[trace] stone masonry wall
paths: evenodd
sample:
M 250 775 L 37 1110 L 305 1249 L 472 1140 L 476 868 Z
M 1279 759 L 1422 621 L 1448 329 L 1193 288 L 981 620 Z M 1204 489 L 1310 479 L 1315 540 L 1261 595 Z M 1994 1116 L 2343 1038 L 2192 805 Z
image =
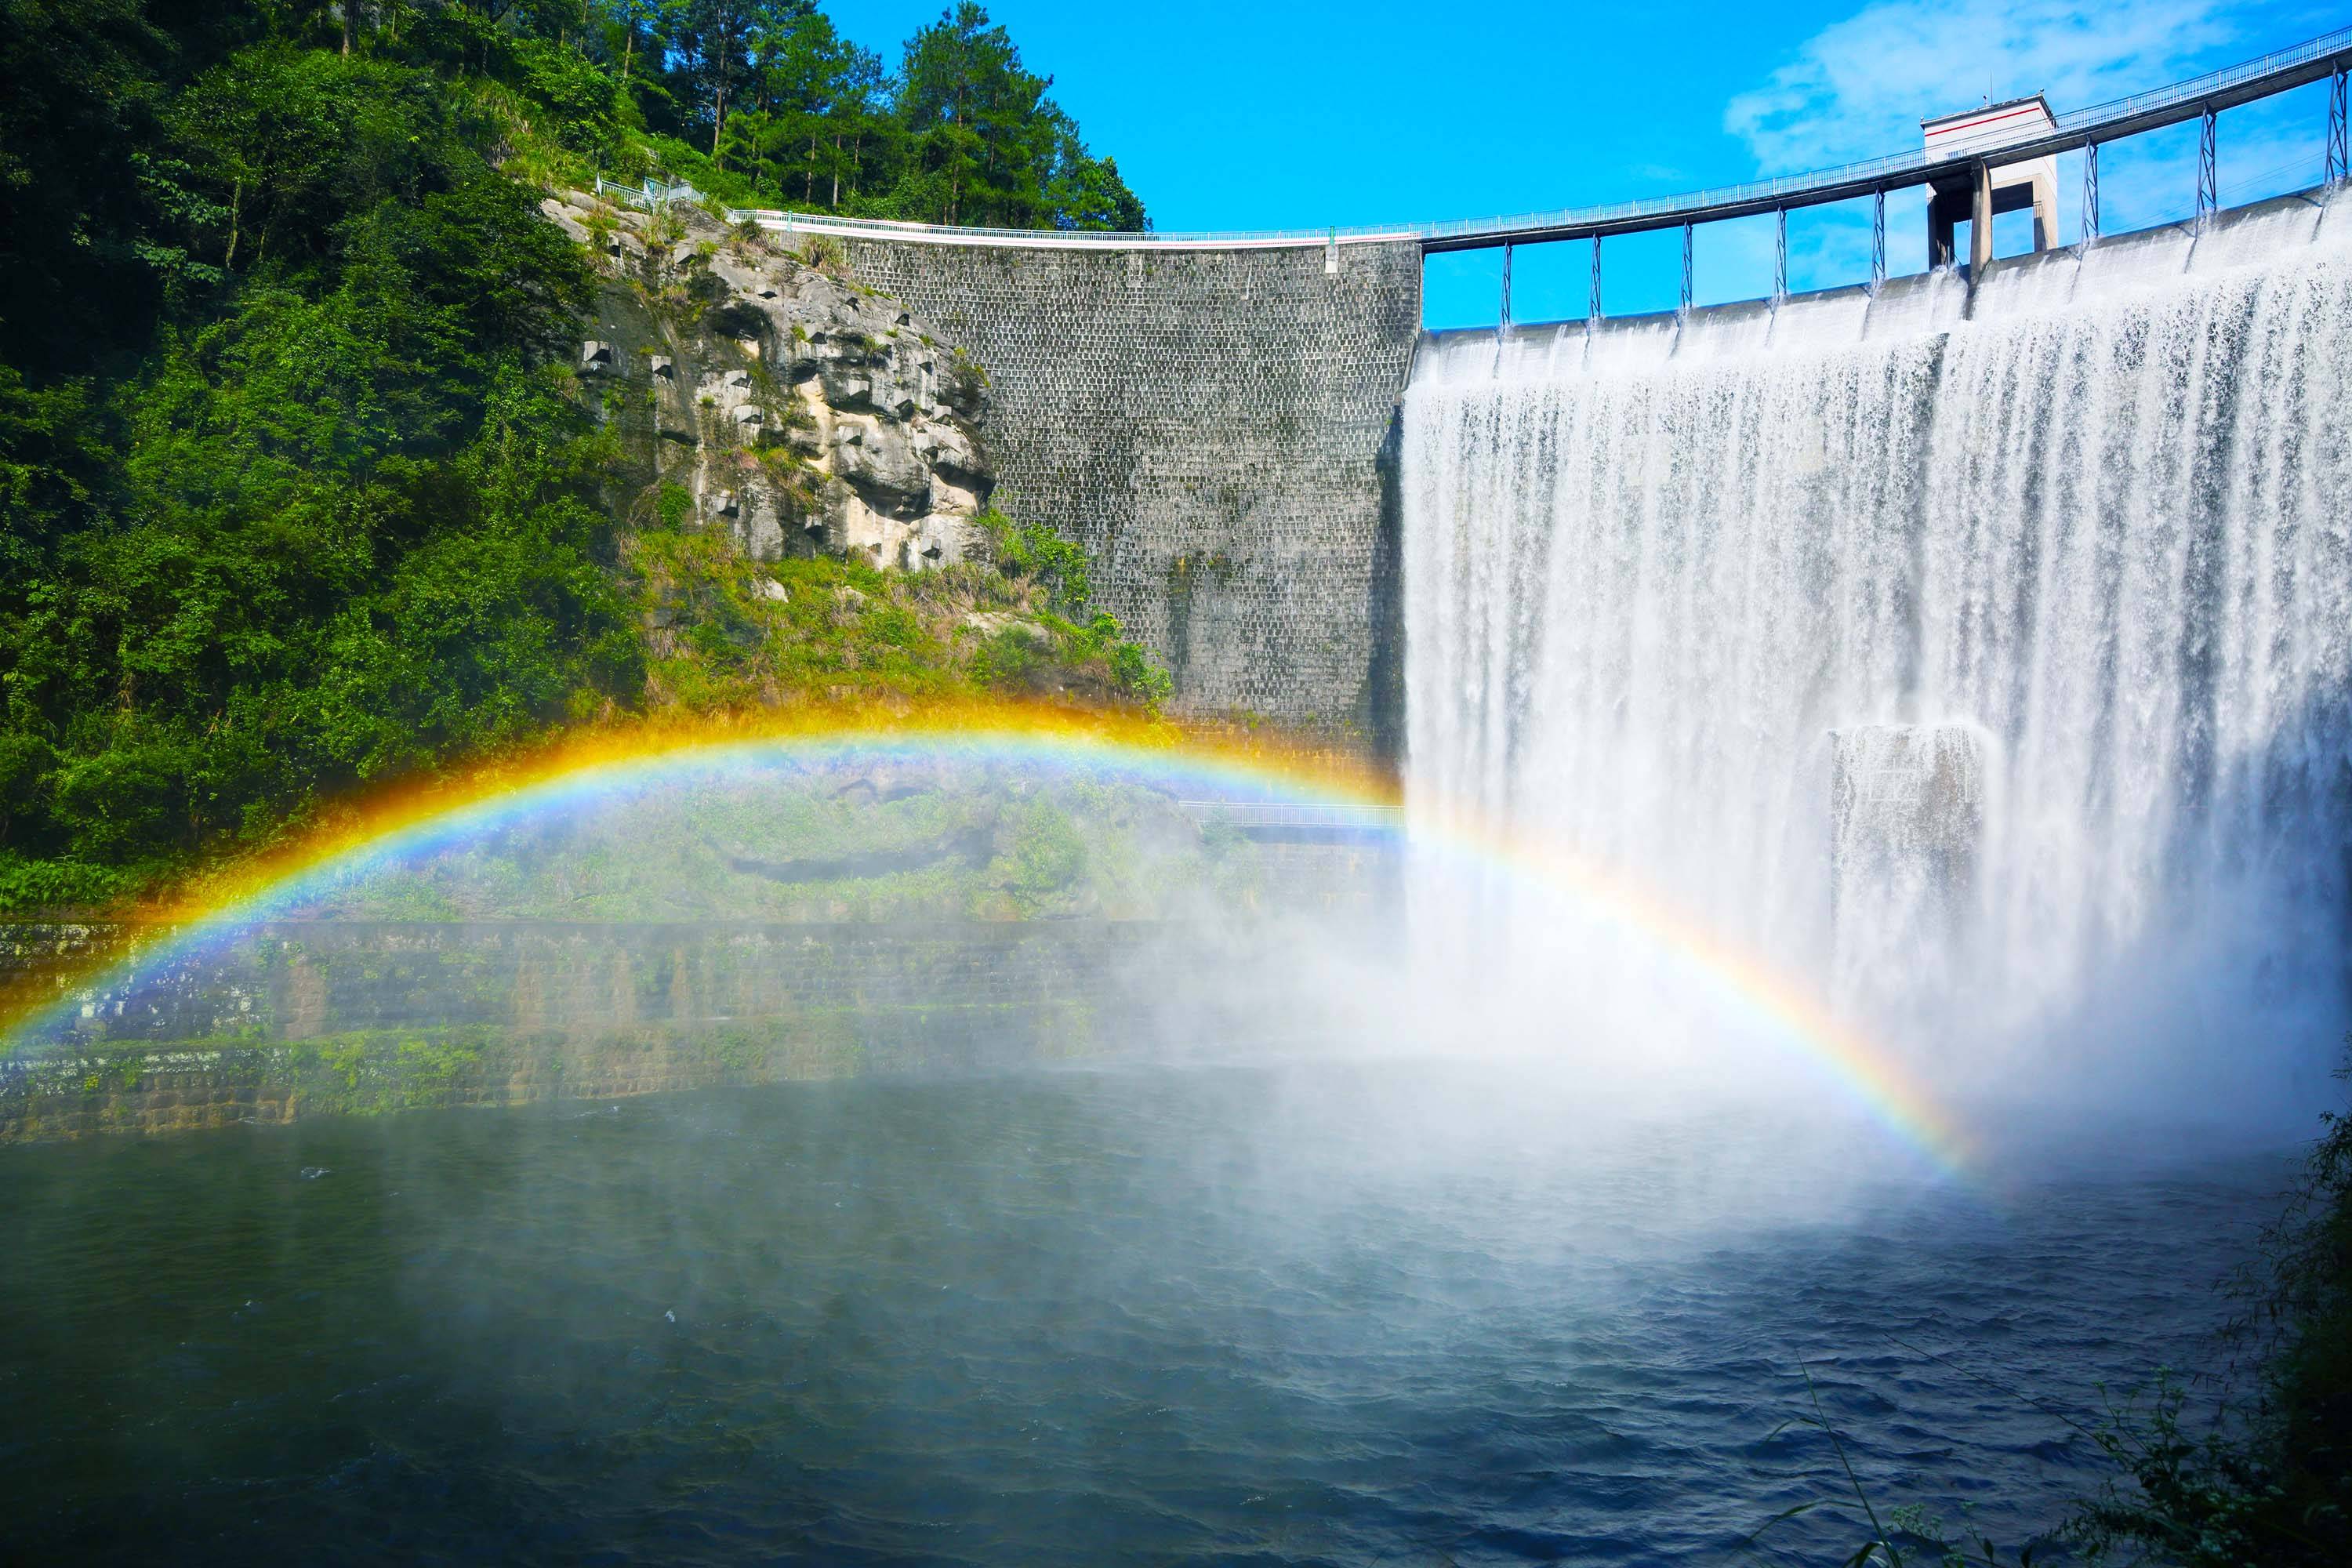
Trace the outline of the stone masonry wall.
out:
M 1095 597 L 1169 666 L 1181 709 L 1197 715 L 1244 711 L 1360 736 L 1391 750 L 1398 706 L 1397 524 L 1389 475 L 1394 421 L 1420 328 L 1422 258 L 1412 244 L 1339 247 L 1333 271 L 1324 247 L 1183 251 L 961 247 L 857 238 L 840 242 L 849 277 L 897 299 L 980 363 L 989 381 L 981 428 L 1000 482 L 995 502 L 1016 519 L 1050 525 L 1091 552 Z

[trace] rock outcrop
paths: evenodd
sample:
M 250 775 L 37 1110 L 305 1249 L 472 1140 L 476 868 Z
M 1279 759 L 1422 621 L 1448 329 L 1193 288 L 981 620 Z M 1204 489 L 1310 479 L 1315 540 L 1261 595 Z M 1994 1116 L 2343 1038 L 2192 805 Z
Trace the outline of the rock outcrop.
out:
M 652 214 L 607 205 L 580 192 L 541 204 L 548 216 L 593 253 L 607 279 L 575 366 L 586 403 L 621 436 L 632 493 L 615 499 L 641 521 L 684 525 L 687 496 L 694 521 L 730 528 L 748 552 L 762 560 L 833 552 L 910 570 L 962 560 L 983 547 L 973 523 L 994 483 L 975 427 L 986 393 L 982 370 L 939 342 L 898 302 L 833 276 L 772 236 L 728 229 L 700 210 L 678 205 Z

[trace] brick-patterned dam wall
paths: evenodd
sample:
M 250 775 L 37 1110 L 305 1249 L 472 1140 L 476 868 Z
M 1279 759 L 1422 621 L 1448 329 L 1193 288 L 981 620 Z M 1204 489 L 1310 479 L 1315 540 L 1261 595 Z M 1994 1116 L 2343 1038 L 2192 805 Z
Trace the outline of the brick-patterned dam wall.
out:
M 1095 597 L 1169 666 L 1181 709 L 1199 715 L 1244 711 L 1332 731 L 1349 731 L 1392 755 L 1401 708 L 1397 515 L 1391 485 L 1394 422 L 1422 321 L 1422 257 L 1413 243 L 1219 250 L 1066 249 L 939 245 L 860 238 L 840 240 L 851 277 L 895 298 L 980 363 L 989 382 L 982 430 L 1000 478 L 997 504 L 1021 521 L 1047 524 L 1089 551 Z

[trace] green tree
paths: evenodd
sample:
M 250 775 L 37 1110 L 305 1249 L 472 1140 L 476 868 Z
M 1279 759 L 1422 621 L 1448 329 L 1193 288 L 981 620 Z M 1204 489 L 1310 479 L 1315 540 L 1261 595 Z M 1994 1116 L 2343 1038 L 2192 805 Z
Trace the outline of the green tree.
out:
M 11 797 L 0 822 L 0 897 L 104 885 L 104 877 L 30 874 L 24 858 L 96 868 L 155 866 L 271 826 L 347 783 L 503 742 L 633 690 L 631 639 L 608 574 L 609 528 L 594 507 L 598 439 L 562 386 L 534 368 L 572 336 L 593 284 L 583 257 L 485 157 L 489 131 L 433 71 L 340 48 L 339 26 L 318 41 L 268 37 L 176 84 L 160 74 L 125 163 L 149 179 L 121 219 L 153 251 L 176 250 L 176 274 L 146 258 L 144 276 L 178 281 L 131 294 L 139 320 L 110 343 L 38 356 L 68 374 L 37 385 L 16 365 L 0 366 L 0 479 L 9 572 L 0 587 L 0 777 Z M 125 365 L 115 348 L 142 342 L 154 348 Z M 60 290 L 100 286 L 61 274 Z
M 962 0 L 906 43 L 896 105 L 898 126 L 907 139 L 906 167 L 889 198 L 896 216 L 992 226 L 1141 229 L 1149 226 L 1143 209 L 1108 161 L 1097 162 L 1087 153 L 1073 120 L 1046 95 L 1052 79 L 1026 69 L 1013 39 L 973 0 Z
M 1025 70 L 1011 37 L 973 0 L 962 0 L 935 23 L 919 31 L 906 45 L 898 106 L 900 121 L 913 140 L 918 165 L 909 195 L 935 208 L 939 221 L 988 226 L 1040 226 L 1041 171 L 1050 153 L 1052 127 L 1044 94 L 1051 80 Z
M 961 5 L 910 40 L 898 78 L 803 0 L 4 0 L 0 7 L 0 906 L 102 899 L 194 856 L 267 836 L 354 782 L 435 766 L 635 699 L 645 687 L 600 487 L 609 451 L 559 363 L 595 287 L 586 258 L 539 214 L 532 179 L 660 165 L 775 203 L 980 222 L 1096 226 L 1140 225 L 1141 208 L 977 5 Z M 1138 689 L 1131 649 L 1091 621 L 1065 640 Z M 1082 560 L 1064 583 L 1072 614 L 1083 597 Z
M 1114 159 L 1095 159 L 1086 149 L 1074 122 L 1055 110 L 1055 136 L 1054 160 L 1045 195 L 1056 228 L 1140 233 L 1150 226 L 1141 202 L 1122 182 Z

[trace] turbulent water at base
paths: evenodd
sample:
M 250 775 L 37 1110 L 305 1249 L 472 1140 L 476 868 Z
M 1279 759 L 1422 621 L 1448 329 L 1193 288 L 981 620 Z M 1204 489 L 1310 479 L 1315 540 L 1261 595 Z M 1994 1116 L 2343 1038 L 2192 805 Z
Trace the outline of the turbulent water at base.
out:
M 1405 405 L 1402 447 L 1410 790 L 1423 813 L 1471 808 L 1570 849 L 1798 976 L 1927 1058 L 2052 1061 L 2051 1038 L 2090 1059 L 2105 1041 L 2137 1072 L 2218 1028 L 2307 1070 L 2341 1028 L 2352 654 L 2352 201 L 2250 210 L 2200 240 L 2172 230 L 2003 267 L 1973 297 L 1950 275 L 1762 308 L 1606 325 L 1446 335 L 1425 344 Z M 1637 1008 L 1625 955 L 1597 942 L 1559 942 L 1543 967 L 1591 1005 Z M 2206 1065 L 2189 1079 L 2206 1094 L 2269 1076 Z
M 1612 1564 L 1748 1562 L 1739 1543 L 1786 1508 L 1821 1505 L 1769 1531 L 1756 1562 L 1843 1562 L 1870 1534 L 1828 1438 L 1799 1419 L 1826 1414 L 1880 1510 L 1906 1502 L 1977 1520 L 2012 1550 L 2106 1475 L 2075 1421 L 2159 1364 L 2203 1365 L 2225 1273 L 2284 1176 L 2276 1160 L 2044 1181 L 1995 1211 L 1947 1186 L 1896 1181 L 1806 1197 L 1787 1161 L 1727 1192 L 1704 1156 L 1725 1129 L 1626 1127 L 1532 1083 L 1447 1067 L 1039 1073 L 978 1080 L 789 1086 L 502 1112 L 454 1111 L 0 1150 L 0 1560 L 212 1563 Z

